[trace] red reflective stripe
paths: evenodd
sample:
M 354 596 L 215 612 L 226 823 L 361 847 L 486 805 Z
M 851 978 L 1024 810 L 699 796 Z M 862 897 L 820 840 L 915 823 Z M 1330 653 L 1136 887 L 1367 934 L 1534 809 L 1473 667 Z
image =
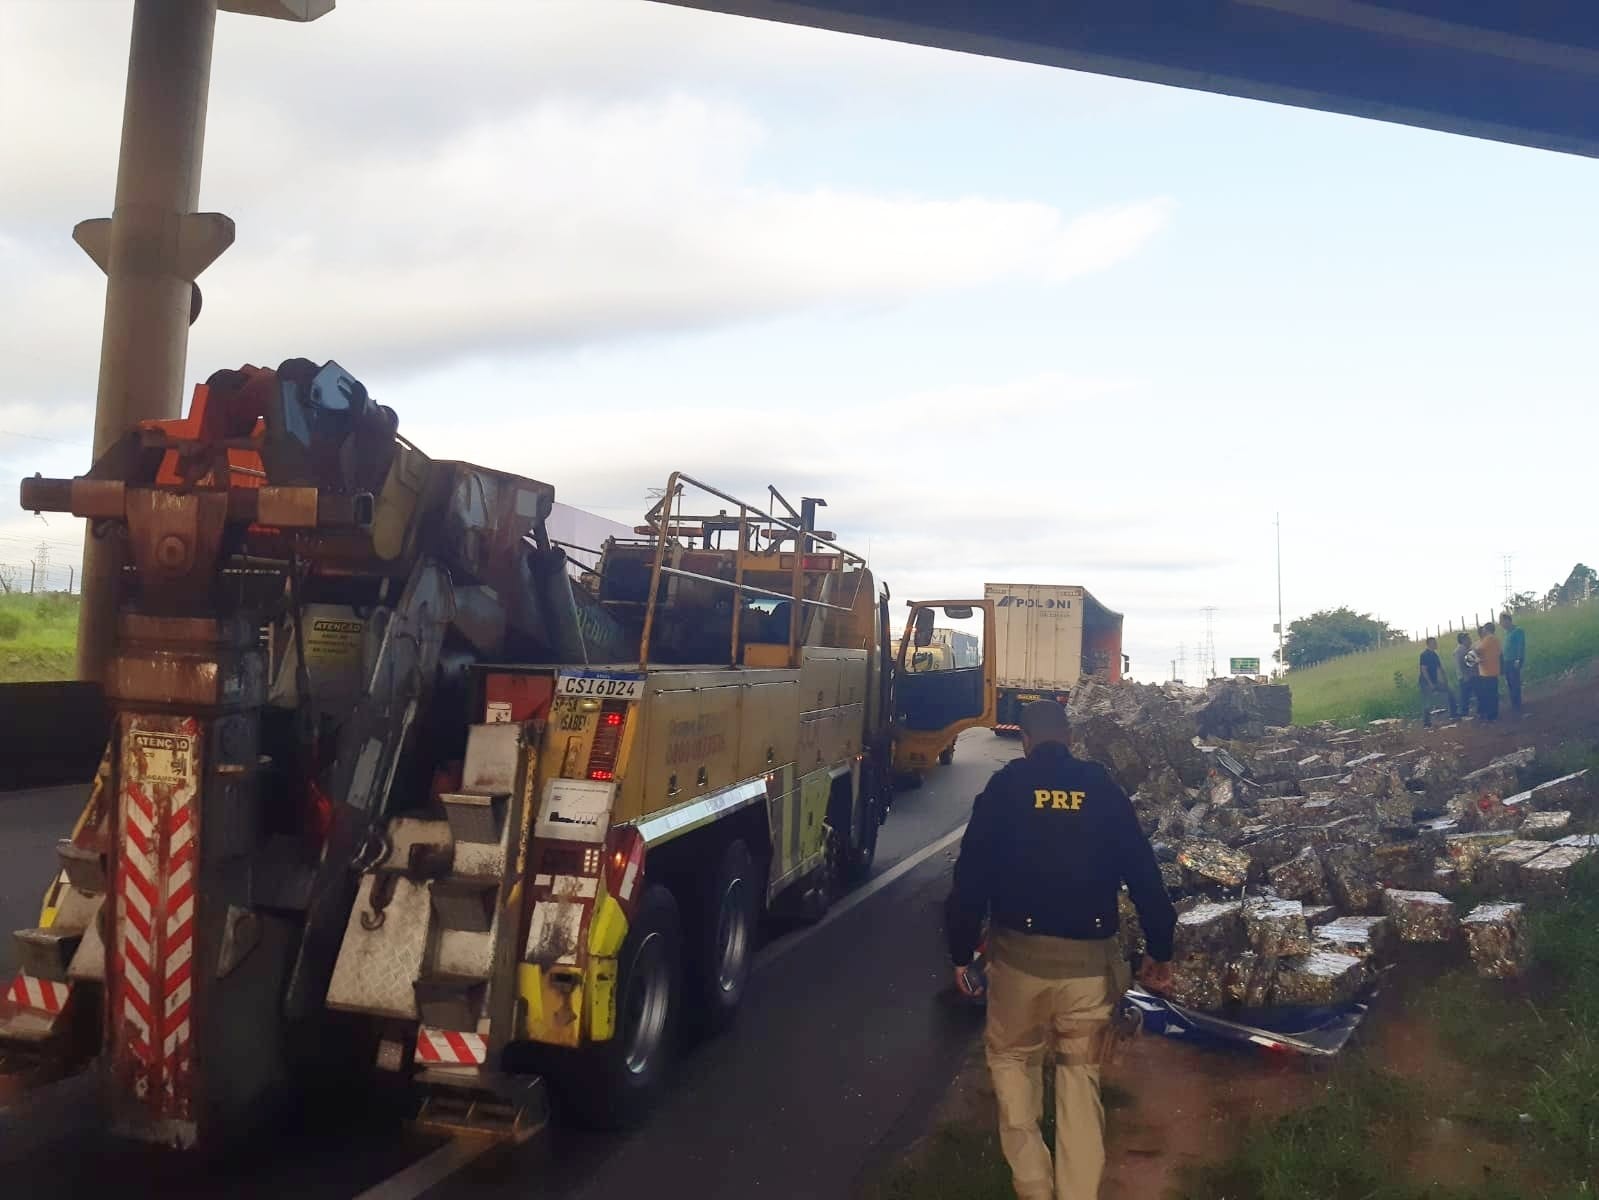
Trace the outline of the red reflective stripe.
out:
M 154 810 L 151 801 L 145 797 L 136 782 L 129 780 L 127 784 L 126 794 L 138 807 L 147 820 L 154 824 L 153 814 Z
M 475 1055 L 464 1038 L 459 1033 L 452 1031 L 444 1031 L 444 1038 L 455 1056 L 455 1061 L 463 1063 L 476 1061 Z
M 129 863 L 124 859 L 125 869 L 123 873 L 124 879 L 132 883 L 138 890 L 152 909 L 156 907 L 157 894 L 154 885 Z
M 150 941 L 152 936 L 150 924 L 137 908 L 130 904 L 123 907 L 122 916 L 132 924 L 146 942 Z
M 164 998 L 172 996 L 180 985 L 191 978 L 193 960 L 192 955 L 178 966 L 167 979 L 164 988 Z
M 187 920 L 174 932 L 169 934 L 167 950 L 169 954 L 174 947 L 188 940 L 192 936 L 193 928 L 192 918 Z
M 425 1062 L 435 1063 L 440 1061 L 440 1056 L 432 1041 L 426 1032 L 419 1030 L 416 1047 L 417 1057 Z
M 175 871 L 180 867 L 189 863 L 193 860 L 195 852 L 195 843 L 192 839 L 174 852 L 169 862 L 169 871 Z
M 169 913 L 175 912 L 187 900 L 194 896 L 194 880 L 190 878 L 182 883 L 177 890 L 168 897 L 166 908 Z
M 125 824 L 124 829 L 125 836 L 137 847 L 141 854 L 148 858 L 151 853 L 151 844 L 146 835 L 134 822 L 130 821 Z

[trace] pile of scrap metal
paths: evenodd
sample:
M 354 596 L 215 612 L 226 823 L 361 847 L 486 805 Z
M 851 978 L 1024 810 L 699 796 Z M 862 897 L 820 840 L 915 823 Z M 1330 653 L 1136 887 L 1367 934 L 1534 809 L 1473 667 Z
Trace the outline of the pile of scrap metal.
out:
M 1375 723 L 1367 729 L 1267 727 L 1260 739 L 1206 742 L 1200 735 L 1200 717 L 1217 695 L 1136 686 L 1083 688 L 1073 699 L 1077 752 L 1104 761 L 1130 794 L 1179 910 L 1172 999 L 1178 1011 L 1251 1024 L 1265 1014 L 1290 1010 L 1347 1011 L 1367 994 L 1401 946 L 1420 943 L 1460 945 L 1486 977 L 1511 978 L 1528 964 L 1525 903 L 1562 894 L 1576 865 L 1599 852 L 1599 835 L 1570 832 L 1599 814 L 1594 783 L 1584 771 L 1532 785 L 1535 753 L 1525 748 L 1467 774 L 1452 757 L 1404 746 L 1403 723 Z M 1136 913 L 1124 895 L 1122 939 L 1129 955 L 1143 951 Z M 1457 904 L 1467 893 L 1488 903 Z

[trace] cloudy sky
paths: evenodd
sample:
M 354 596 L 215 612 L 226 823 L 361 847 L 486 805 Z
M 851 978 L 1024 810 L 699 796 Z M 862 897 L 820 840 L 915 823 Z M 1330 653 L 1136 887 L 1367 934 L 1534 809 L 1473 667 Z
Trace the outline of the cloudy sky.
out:
M 333 15 L 308 27 L 223 15 L 218 20 L 202 203 L 237 220 L 238 242 L 201 278 L 207 305 L 190 341 L 190 381 L 243 362 L 336 358 L 400 413 L 402 431 L 436 456 L 470 458 L 553 482 L 561 500 L 631 524 L 673 467 L 745 491 L 825 496 L 827 524 L 870 558 L 897 596 L 978 592 L 985 580 L 1081 583 L 1123 613 L 1136 675 L 1162 678 L 1184 644 L 1190 663 L 1214 605 L 1217 655 L 1270 655 L 1276 607 L 1272 519 L 1281 511 L 1287 616 L 1348 603 L 1413 629 L 1484 609 L 1502 593 L 1506 553 L 1518 588 L 1548 588 L 1578 559 L 1599 559 L 1592 522 L 1599 163 L 1367 121 L 619 0 L 341 1 Z M 73 474 L 87 465 L 104 280 L 69 239 L 73 222 L 110 213 L 131 3 L 124 0 L 5 0 L 0 5 L 0 474 Z M 0 561 L 22 571 L 45 540 L 60 584 L 81 536 L 71 521 L 0 515 Z

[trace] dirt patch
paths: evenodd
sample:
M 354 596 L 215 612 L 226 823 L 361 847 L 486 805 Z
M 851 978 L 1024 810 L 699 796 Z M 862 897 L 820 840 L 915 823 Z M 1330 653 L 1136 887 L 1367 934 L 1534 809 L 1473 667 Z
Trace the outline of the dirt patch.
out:
M 1422 746 L 1430 752 L 1452 752 L 1477 766 L 1496 756 L 1530 745 L 1535 746 L 1541 754 L 1555 750 L 1568 743 L 1592 741 L 1599 733 L 1595 702 L 1599 692 L 1599 659 L 1572 670 L 1560 678 L 1527 689 L 1521 717 L 1512 714 L 1506 696 L 1501 695 L 1500 720 L 1488 723 L 1474 718 L 1426 729 L 1414 724 L 1406 729 L 1403 746 Z
M 1210 1051 L 1149 1034 L 1134 1042 L 1120 1061 L 1105 1072 L 1104 1100 L 1107 1111 L 1107 1167 L 1100 1200 L 1154 1200 L 1178 1186 L 1183 1170 L 1224 1156 L 1249 1124 L 1281 1114 L 1308 1101 L 1318 1084 L 1318 1074 L 1302 1060 L 1251 1052 Z M 953 1128 L 991 1133 L 998 1128 L 994 1095 L 980 1045 L 976 1046 L 932 1118 L 932 1133 L 912 1146 L 906 1158 L 912 1163 L 927 1155 L 944 1132 Z
M 1144 1036 L 1131 1046 L 1123 1061 L 1108 1073 L 1107 1084 L 1128 1098 L 1127 1106 L 1111 1108 L 1108 1116 L 1106 1176 L 1102 1200 L 1152 1200 L 1178 1185 L 1183 1170 L 1224 1156 L 1247 1124 L 1279 1115 L 1306 1102 L 1317 1085 L 1317 1075 L 1304 1061 L 1258 1052 L 1209 1051 L 1156 1036 Z

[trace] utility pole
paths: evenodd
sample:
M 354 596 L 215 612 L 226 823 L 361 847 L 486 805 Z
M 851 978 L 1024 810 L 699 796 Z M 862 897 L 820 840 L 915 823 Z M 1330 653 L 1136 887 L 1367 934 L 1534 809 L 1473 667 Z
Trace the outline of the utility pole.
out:
M 1278 638 L 1278 671 L 1286 671 L 1285 650 L 1284 651 L 1285 640 L 1282 593 L 1281 528 L 1280 511 L 1275 518 L 1276 536 L 1277 609 L 1278 619 L 1276 627 Z
M 1514 595 L 1512 576 L 1512 554 L 1502 554 L 1503 570 L 1504 604 L 1506 612 L 1511 608 Z
M 1214 615 L 1218 610 L 1216 606 L 1206 606 L 1200 610 L 1205 615 L 1206 623 L 1205 639 L 1200 667 L 1207 672 L 1205 678 L 1207 683 L 1216 677 L 1215 653 L 1213 623 Z
M 37 545 L 35 561 L 37 582 L 48 592 L 49 589 L 50 552 L 49 543 L 42 541 Z

